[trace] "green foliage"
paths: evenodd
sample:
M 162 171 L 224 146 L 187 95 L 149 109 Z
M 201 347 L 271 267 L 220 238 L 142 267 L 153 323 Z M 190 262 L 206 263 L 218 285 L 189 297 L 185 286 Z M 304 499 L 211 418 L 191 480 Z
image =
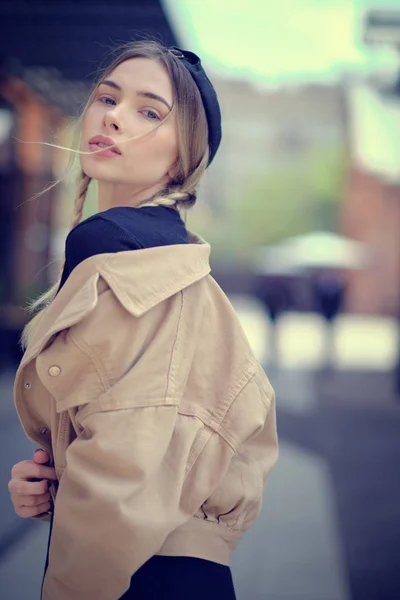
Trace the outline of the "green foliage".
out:
M 188 213 L 188 226 L 201 235 L 212 244 L 212 258 L 227 264 L 246 264 L 255 246 L 272 244 L 290 236 L 304 233 L 314 229 L 335 230 L 337 226 L 337 219 L 346 181 L 346 171 L 348 162 L 344 146 L 336 144 L 310 151 L 304 154 L 301 158 L 266 170 L 251 178 L 235 197 L 231 198 L 222 216 L 212 214 L 212 209 L 197 207 Z
M 310 151 L 306 157 L 305 164 L 305 171 L 311 197 L 317 202 L 325 202 L 332 203 L 337 207 L 338 203 L 342 199 L 346 180 L 348 159 L 344 147 L 340 146 L 331 146 L 322 150 L 316 150 Z
M 275 243 L 289 236 L 301 234 L 314 229 L 336 230 L 337 218 L 341 201 L 343 197 L 346 177 L 346 157 L 343 147 L 334 146 L 307 153 L 300 160 L 288 165 L 276 167 L 266 171 L 253 178 L 233 202 L 232 235 L 239 241 L 245 253 L 255 246 Z

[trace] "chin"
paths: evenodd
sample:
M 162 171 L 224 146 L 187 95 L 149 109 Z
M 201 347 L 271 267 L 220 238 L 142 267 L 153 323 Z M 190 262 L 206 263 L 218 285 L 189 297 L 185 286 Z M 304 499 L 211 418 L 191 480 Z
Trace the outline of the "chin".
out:
M 104 162 L 100 162 L 99 160 L 94 157 L 85 155 L 87 156 L 81 156 L 81 167 L 84 172 L 88 176 L 93 179 L 114 182 L 118 182 L 120 179 L 116 171 L 115 166 L 109 163 L 107 164 L 106 159 Z

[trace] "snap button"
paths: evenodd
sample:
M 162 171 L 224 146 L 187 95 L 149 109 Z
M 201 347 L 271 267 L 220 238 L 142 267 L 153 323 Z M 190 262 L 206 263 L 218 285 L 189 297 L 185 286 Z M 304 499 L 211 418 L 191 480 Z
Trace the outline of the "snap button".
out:
M 31 388 L 31 384 L 32 386 L 31 382 L 28 381 L 24 383 L 24 387 L 27 389 Z
M 40 428 L 40 433 L 43 437 L 44 436 L 46 435 L 48 431 L 47 427 L 44 427 Z
M 59 366 L 55 365 L 52 365 L 48 370 L 49 375 L 53 377 L 54 377 L 58 376 L 61 372 L 61 368 Z

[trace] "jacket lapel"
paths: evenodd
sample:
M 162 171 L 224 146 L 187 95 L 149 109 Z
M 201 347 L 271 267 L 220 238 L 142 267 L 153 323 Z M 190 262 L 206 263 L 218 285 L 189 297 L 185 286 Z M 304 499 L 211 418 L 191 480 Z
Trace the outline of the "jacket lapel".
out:
M 74 295 L 70 298 L 57 295 L 51 304 L 43 311 L 42 316 L 35 330 L 31 343 L 28 347 L 22 359 L 19 369 L 22 369 L 26 364 L 40 353 L 53 335 L 66 328 L 70 327 L 85 317 L 95 308 L 98 299 L 97 288 L 97 284 L 99 277 L 99 273 L 97 272 L 90 276 L 84 284 L 76 290 Z

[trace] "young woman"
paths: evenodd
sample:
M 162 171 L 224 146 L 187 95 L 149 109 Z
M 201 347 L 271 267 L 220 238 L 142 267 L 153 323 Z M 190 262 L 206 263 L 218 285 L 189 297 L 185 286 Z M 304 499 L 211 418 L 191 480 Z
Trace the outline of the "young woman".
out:
M 58 283 L 32 305 L 43 309 L 27 324 L 22 339 L 25 352 L 15 378 L 14 397 L 17 411 L 26 435 L 43 449 L 31 460 L 14 465 L 9 487 L 17 515 L 51 521 L 46 568 L 42 586 L 42 600 L 91 600 L 234 599 L 229 557 L 243 534 L 259 514 L 264 481 L 277 459 L 274 392 L 262 368 L 255 358 L 230 302 L 209 273 L 210 244 L 187 229 L 180 213 L 195 203 L 197 183 L 217 152 L 221 137 L 221 116 L 215 92 L 196 54 L 150 42 L 130 43 L 100 78 L 83 112 L 80 150 L 81 172 L 71 230 L 67 238 L 65 260 Z M 87 189 L 93 179 L 98 183 L 98 213 L 80 223 Z

